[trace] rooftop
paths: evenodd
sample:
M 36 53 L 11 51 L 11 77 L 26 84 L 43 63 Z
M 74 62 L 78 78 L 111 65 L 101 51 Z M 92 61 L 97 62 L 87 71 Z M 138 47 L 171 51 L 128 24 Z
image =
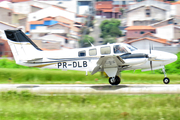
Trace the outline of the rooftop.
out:
M 125 28 L 125 30 L 155 30 L 156 28 L 149 26 L 132 26 Z
M 28 23 L 33 24 L 44 24 L 44 21 L 31 21 Z
M 11 2 L 22 2 L 29 1 L 31 0 L 11 0 Z
M 2 21 L 0 21 L 1 24 L 6 24 L 4 25 L 10 26 L 16 28 L 18 27 L 16 26 Z
M 161 43 L 169 45 L 171 45 L 169 42 L 168 44 L 166 39 L 154 39 L 147 37 L 143 38 L 141 38 L 133 40 L 127 42 L 128 44 L 131 43 L 143 40 L 145 39 L 148 40 Z
M 108 8 L 111 9 L 113 7 L 112 2 L 113 1 L 103 1 L 99 2 L 96 2 L 96 6 L 95 4 L 96 9 Z

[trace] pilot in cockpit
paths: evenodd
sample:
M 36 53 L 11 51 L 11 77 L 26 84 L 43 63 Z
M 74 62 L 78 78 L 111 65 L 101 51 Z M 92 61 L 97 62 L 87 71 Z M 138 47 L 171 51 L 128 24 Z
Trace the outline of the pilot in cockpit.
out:
M 119 46 L 120 45 L 116 45 L 114 48 L 114 53 L 125 53 L 125 52 L 124 48 Z

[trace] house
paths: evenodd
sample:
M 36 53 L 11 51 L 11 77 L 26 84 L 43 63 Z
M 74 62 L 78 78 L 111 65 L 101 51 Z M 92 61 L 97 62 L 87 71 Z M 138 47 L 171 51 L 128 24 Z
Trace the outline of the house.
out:
M 51 17 L 62 16 L 67 16 L 65 17 L 71 20 L 75 21 L 76 14 L 73 12 L 68 11 L 62 8 L 54 6 L 49 6 L 51 7 L 47 7 L 36 12 L 30 13 L 28 16 L 28 21 L 35 21 L 51 16 Z
M 31 12 L 35 12 L 40 10 L 44 8 L 38 7 L 40 6 L 31 5 Z
M 71 48 L 78 47 L 78 41 L 80 28 L 74 24 L 77 23 L 73 21 L 64 17 L 60 16 L 56 17 L 49 17 L 43 18 L 38 21 L 31 21 L 29 22 L 30 26 L 30 30 L 31 38 L 34 40 L 41 40 L 43 41 L 42 48 L 44 45 L 44 48 L 49 49 L 60 49 L 63 47 Z M 58 43 L 53 47 L 52 46 L 50 47 L 49 45 L 55 44 L 54 43 L 54 42 Z M 48 45 L 48 43 L 52 43 L 51 44 Z M 61 18 L 63 19 L 60 19 Z
M 26 12 L 27 6 L 26 9 L 22 9 L 26 7 L 19 6 L 19 7 L 12 3 L 10 2 L 4 1 L 0 3 L 0 10 L 1 12 L 0 17 L 0 21 L 4 21 L 10 23 L 10 24 L 19 25 L 18 22 L 19 22 L 18 20 L 23 17 L 28 16 L 25 14 L 24 13 L 25 10 Z M 17 11 L 16 7 L 17 8 L 19 9 L 22 8 L 21 10 Z
M 131 26 L 148 25 L 161 21 L 167 19 L 171 17 L 171 5 L 167 3 L 154 0 L 148 0 L 140 2 L 139 2 L 135 4 L 131 5 L 129 5 L 126 13 L 127 15 L 127 26 Z
M 11 0 L 11 2 L 16 3 L 17 2 L 21 2 L 30 1 L 32 0 Z
M 156 33 L 156 28 L 149 26 L 131 26 L 124 29 L 127 31 L 126 34 L 126 41 L 133 40 L 131 39 L 136 39 L 142 36 L 143 34 L 151 32 L 149 33 Z
M 160 37 L 166 39 L 170 41 L 176 40 L 180 40 L 180 27 L 176 25 L 172 24 L 168 24 L 170 25 L 159 26 L 161 27 L 156 27 L 156 31 L 155 35 L 158 37 Z
M 75 39 L 69 38 L 56 34 L 49 34 L 45 35 L 36 39 L 33 40 L 40 48 L 48 50 L 47 49 L 53 50 L 70 48 L 77 48 L 78 46 L 78 41 Z
M 168 40 L 157 37 L 151 33 L 150 32 L 148 33 L 143 34 L 140 38 L 139 36 L 139 38 L 128 41 L 125 42 L 139 49 L 149 49 L 151 47 L 155 48 L 158 47 L 164 47 L 172 45 L 168 42 Z
M 95 6 L 96 10 L 96 18 L 119 18 L 120 12 L 120 8 L 119 7 L 115 7 L 113 6 L 113 2 L 111 1 L 99 1 L 101 2 L 96 2 Z
M 5 21 L 12 24 L 19 26 L 23 26 L 26 27 L 25 21 L 26 23 L 28 19 L 28 14 L 29 14 L 36 11 L 40 10 L 47 7 L 51 6 L 51 5 L 44 3 L 42 3 L 38 1 L 26 1 L 16 0 L 16 1 L 12 3 L 7 1 L 0 2 L 0 12 L 1 10 L 2 14 L 0 14 L 0 19 L 1 21 Z
M 0 17 L 0 21 L 6 21 L 6 22 L 11 24 L 12 22 L 13 16 L 12 18 L 13 14 L 13 10 L 9 8 L 7 8 L 0 6 L 0 10 L 1 12 Z
M 173 12 L 174 14 L 172 15 L 180 15 L 180 1 L 175 2 L 171 3 L 171 6 L 174 11 Z
M 156 28 L 159 27 L 168 25 L 173 24 L 177 24 L 175 19 L 176 18 L 172 17 L 171 18 L 163 20 L 159 22 L 156 22 L 156 23 L 149 25 Z
M 4 56 L 9 57 L 13 57 L 13 55 L 9 46 L 7 40 L 0 38 L 0 57 Z
M 69 33 L 70 29 L 71 29 L 70 25 L 66 25 L 62 23 L 58 23 L 48 26 L 48 28 L 46 29 L 51 30 L 55 30 L 59 29 L 63 30 L 65 34 Z
M 54 19 L 58 21 L 60 23 L 61 23 L 72 26 L 74 25 L 75 21 L 74 21 L 62 16 L 56 16 Z
M 65 19 L 60 21 L 60 22 L 54 19 L 56 18 L 53 17 L 48 17 L 44 18 L 39 20 L 41 21 L 33 21 L 29 22 L 30 26 L 30 33 L 34 35 L 31 36 L 34 38 L 38 37 L 39 35 L 42 36 L 43 34 L 54 33 L 60 34 L 66 36 L 69 32 L 70 34 L 70 30 L 73 26 L 73 23 L 70 21 L 66 21 Z M 38 36 L 37 35 L 38 33 Z
M 0 30 L 13 29 L 11 30 L 16 29 L 17 29 L 17 26 L 16 26 L 12 24 L 10 24 L 6 22 L 0 21 Z
M 81 14 L 81 15 L 89 13 L 90 8 L 93 9 L 94 7 L 94 2 L 91 1 L 93 0 L 77 0 L 77 12 L 75 13 L 80 14 Z
M 127 8 L 128 5 L 135 2 L 136 1 L 130 0 L 113 0 L 113 6 L 114 6 L 122 8 Z
M 18 29 L 18 27 L 14 25 L 1 21 L 0 22 L 0 38 L 5 39 L 7 39 L 4 33 L 4 30 L 10 29 L 13 30 Z

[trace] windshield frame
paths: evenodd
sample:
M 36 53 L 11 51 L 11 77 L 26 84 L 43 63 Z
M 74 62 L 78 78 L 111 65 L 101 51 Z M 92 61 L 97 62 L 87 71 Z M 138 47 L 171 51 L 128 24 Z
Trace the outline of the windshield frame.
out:
M 128 44 L 124 43 L 124 47 L 130 51 L 132 52 L 138 50 L 137 48 Z

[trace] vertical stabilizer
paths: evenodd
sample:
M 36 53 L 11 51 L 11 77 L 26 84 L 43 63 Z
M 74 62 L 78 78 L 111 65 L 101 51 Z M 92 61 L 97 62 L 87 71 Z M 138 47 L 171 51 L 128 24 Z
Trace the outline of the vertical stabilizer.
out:
M 9 44 L 14 57 L 17 64 L 20 64 L 22 61 L 27 60 L 34 58 L 36 58 L 36 56 L 40 57 L 41 55 L 40 51 L 41 52 L 42 50 L 30 39 L 20 30 L 5 30 L 6 37 L 8 38 L 8 42 Z

